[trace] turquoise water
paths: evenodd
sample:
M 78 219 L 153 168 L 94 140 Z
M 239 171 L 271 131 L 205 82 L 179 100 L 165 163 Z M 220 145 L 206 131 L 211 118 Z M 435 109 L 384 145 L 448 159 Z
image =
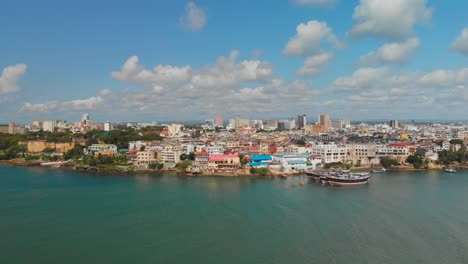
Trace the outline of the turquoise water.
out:
M 328 187 L 310 183 L 301 188 L 298 183 L 301 179 L 269 179 L 159 176 L 141 175 L 131 177 L 101 176 L 52 169 L 7 167 L 0 167 L 0 263 L 452 263 L 468 263 L 468 173 L 447 174 L 442 172 L 417 172 L 385 173 L 374 177 L 369 185 L 356 187 Z

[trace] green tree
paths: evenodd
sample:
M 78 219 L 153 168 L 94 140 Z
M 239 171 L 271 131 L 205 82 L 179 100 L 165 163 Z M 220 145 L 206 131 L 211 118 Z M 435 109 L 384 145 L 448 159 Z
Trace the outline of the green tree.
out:
M 184 153 L 180 155 L 180 160 L 185 161 L 188 159 L 188 155 Z

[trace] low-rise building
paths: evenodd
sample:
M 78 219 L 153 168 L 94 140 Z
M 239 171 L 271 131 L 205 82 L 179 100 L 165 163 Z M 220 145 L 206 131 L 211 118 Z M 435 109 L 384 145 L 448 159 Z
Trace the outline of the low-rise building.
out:
M 241 166 L 239 155 L 228 155 L 218 154 L 214 154 L 209 156 L 209 162 L 208 166 L 209 170 L 215 171 L 218 170 L 227 171 L 231 171 L 235 170 Z
M 140 151 L 136 153 L 136 157 L 133 161 L 133 164 L 137 165 L 135 166 L 145 167 L 147 168 L 149 164 L 154 163 L 156 162 L 155 153 L 156 152 L 150 151 Z

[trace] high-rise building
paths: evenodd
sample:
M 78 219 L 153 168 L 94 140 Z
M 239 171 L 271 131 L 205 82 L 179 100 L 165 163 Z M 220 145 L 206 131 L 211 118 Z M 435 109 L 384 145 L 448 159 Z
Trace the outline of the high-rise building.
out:
M 215 123 L 215 125 L 219 127 L 223 127 L 224 125 L 224 117 L 222 115 L 218 115 L 216 118 Z
M 336 121 L 331 121 L 331 127 L 338 129 L 344 128 L 343 127 L 343 122 L 340 120 Z
M 46 131 L 50 132 L 54 132 L 57 126 L 57 121 L 55 120 L 51 120 L 53 121 L 44 121 L 43 124 L 43 130 Z
M 330 118 L 328 114 L 320 114 L 318 117 L 318 123 L 324 125 L 325 129 L 327 129 L 331 126 L 331 122 Z
M 307 129 L 307 116 L 305 115 L 299 115 L 297 118 L 297 128 L 302 129 Z
M 11 134 L 15 134 L 15 124 L 14 122 L 10 122 L 8 126 L 8 133 Z
M 109 131 L 113 130 L 113 126 L 111 122 L 109 121 L 108 121 L 104 123 L 104 131 Z
M 351 125 L 349 117 L 345 117 L 343 120 L 343 126 L 347 126 Z
M 264 129 L 269 130 L 274 130 L 278 129 L 278 122 L 274 120 L 265 120 L 263 123 Z
M 390 127 L 394 128 L 398 128 L 399 126 L 399 124 L 397 120 L 391 120 L 390 123 Z

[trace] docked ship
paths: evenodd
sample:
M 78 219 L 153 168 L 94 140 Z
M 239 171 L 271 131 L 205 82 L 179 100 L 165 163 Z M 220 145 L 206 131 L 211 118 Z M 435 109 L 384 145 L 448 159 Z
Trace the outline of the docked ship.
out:
M 370 174 L 368 173 L 346 173 L 342 174 L 333 174 L 328 175 L 326 179 L 328 183 L 332 186 L 350 186 L 367 184 L 369 182 L 370 178 Z
M 306 172 L 306 175 L 310 178 L 314 180 L 316 182 L 320 182 L 321 180 L 321 178 L 325 177 L 326 179 L 326 175 L 322 172 Z

